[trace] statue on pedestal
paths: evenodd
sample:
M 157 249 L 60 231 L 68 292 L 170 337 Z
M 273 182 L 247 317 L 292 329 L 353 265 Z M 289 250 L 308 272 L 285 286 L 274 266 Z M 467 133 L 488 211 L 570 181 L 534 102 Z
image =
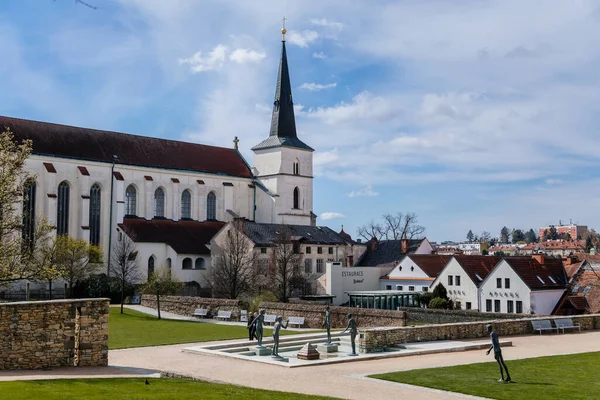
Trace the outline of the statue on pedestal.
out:
M 263 333 L 263 326 L 264 322 L 265 310 L 261 309 L 258 316 L 253 320 L 250 326 L 250 330 L 254 327 L 258 343 L 257 347 L 263 347 L 262 345 Z
M 491 347 L 487 350 L 486 355 L 488 355 L 493 348 L 494 352 L 494 356 L 500 368 L 501 378 L 498 382 L 510 382 L 511 378 L 507 367 L 503 359 L 500 345 L 498 335 L 493 329 L 492 325 L 488 323 L 487 329 L 490 334 L 491 342 Z M 504 371 L 506 371 L 506 379 L 504 379 Z
M 277 358 L 281 358 L 278 353 L 279 345 L 279 332 L 281 328 L 286 329 L 289 323 L 288 319 L 284 324 L 282 321 L 282 316 L 277 316 L 276 321 L 273 328 L 273 340 L 272 357 Z
M 351 352 L 350 355 L 355 356 L 357 355 L 355 348 L 355 340 L 357 333 L 357 327 L 356 322 L 351 313 L 349 313 L 348 315 L 347 313 L 348 324 L 347 328 L 342 332 L 342 334 L 349 330 L 351 339 L 352 354 Z
M 328 304 L 325 309 L 325 313 L 324 326 L 326 328 L 327 332 L 327 344 L 332 344 L 331 337 L 331 331 L 330 333 L 331 325 L 330 307 Z

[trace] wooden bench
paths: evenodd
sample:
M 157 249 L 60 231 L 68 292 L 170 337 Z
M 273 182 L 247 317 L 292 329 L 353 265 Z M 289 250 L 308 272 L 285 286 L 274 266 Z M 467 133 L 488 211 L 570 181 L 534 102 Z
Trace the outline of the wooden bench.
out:
M 196 308 L 193 314 L 193 316 L 204 317 L 208 316 L 208 309 Z
M 276 315 L 272 315 L 266 314 L 264 316 L 264 323 L 267 324 L 271 323 L 274 324 L 276 320 Z
M 547 331 L 558 330 L 557 328 L 552 326 L 550 320 L 535 320 L 530 322 L 532 323 L 533 331 L 539 331 L 540 335 L 542 334 L 542 331 Z
M 305 318 L 303 317 L 289 317 L 288 319 L 288 323 L 291 325 L 296 325 L 300 328 L 303 324 L 304 326 Z
M 577 329 L 581 332 L 581 328 L 580 324 L 574 324 L 572 319 L 570 318 L 563 318 L 559 319 L 555 319 L 554 321 L 557 328 L 557 330 L 562 330 L 563 334 L 564 334 L 565 329 Z
M 241 310 L 240 313 L 240 322 L 247 322 L 247 318 L 248 314 L 247 315 L 247 310 Z
M 216 316 L 215 315 L 214 319 L 218 319 L 229 320 L 231 317 L 232 312 L 230 311 L 222 311 L 220 310 Z

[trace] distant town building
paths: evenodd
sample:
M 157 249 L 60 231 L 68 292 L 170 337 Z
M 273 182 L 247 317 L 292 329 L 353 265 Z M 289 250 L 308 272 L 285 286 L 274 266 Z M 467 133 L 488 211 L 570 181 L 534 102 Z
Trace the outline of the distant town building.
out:
M 560 240 L 552 240 L 542 241 L 539 243 L 532 243 L 525 246 L 521 249 L 522 254 L 529 255 L 537 253 L 542 253 L 549 255 L 564 257 L 576 252 L 584 252 L 584 243 L 580 240 L 571 241 L 562 239 Z
M 551 230 L 552 228 L 556 229 L 558 235 L 563 235 L 561 234 L 568 235 L 573 240 L 581 239 L 583 234 L 588 231 L 588 227 L 584 225 L 571 224 L 567 225 L 562 225 L 560 222 L 559 225 L 555 226 L 552 225 L 539 228 L 539 236 L 540 240 L 544 240 L 544 233 Z

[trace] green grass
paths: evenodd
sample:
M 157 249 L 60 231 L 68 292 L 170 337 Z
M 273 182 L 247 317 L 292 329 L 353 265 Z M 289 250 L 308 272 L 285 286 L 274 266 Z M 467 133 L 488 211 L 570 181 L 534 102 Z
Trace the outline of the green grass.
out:
M 500 376 L 499 369 L 496 362 L 437 368 L 415 370 L 375 375 L 371 377 L 385 380 L 491 398 L 511 400 L 556 399 L 598 399 L 600 395 L 600 382 L 598 370 L 600 363 L 600 352 L 587 353 L 561 356 L 556 356 L 506 361 L 513 383 L 501 383 L 497 382 Z
M 111 306 L 109 317 L 109 349 L 116 349 L 199 342 L 220 340 L 248 338 L 248 329 L 244 326 L 240 326 L 195 322 L 191 321 L 159 320 L 153 316 L 129 309 L 124 309 L 124 314 L 120 314 L 120 308 Z M 264 328 L 264 338 L 272 336 L 272 329 Z M 299 332 L 281 330 L 281 335 L 297 334 Z
M 145 385 L 144 378 L 134 379 L 85 379 L 0 382 L 0 391 L 3 399 L 20 400 L 38 399 L 51 400 L 77 399 L 94 400 L 110 400 L 161 399 L 193 400 L 242 399 L 275 399 L 279 400 L 290 399 L 329 399 L 325 397 L 321 397 L 255 389 L 231 385 L 176 379 L 149 379 L 150 385 Z

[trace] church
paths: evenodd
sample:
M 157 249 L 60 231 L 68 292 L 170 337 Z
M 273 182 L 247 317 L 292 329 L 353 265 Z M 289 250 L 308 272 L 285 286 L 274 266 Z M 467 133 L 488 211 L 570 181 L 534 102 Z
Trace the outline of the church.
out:
M 45 215 L 55 227 L 57 235 L 68 235 L 86 240 L 103 248 L 105 263 L 110 262 L 114 246 L 128 234 L 139 249 L 138 259 L 144 278 L 156 268 L 166 266 L 182 281 L 202 286 L 202 276 L 211 263 L 210 241 L 230 222 L 239 219 L 256 224 L 275 224 L 307 227 L 305 235 L 319 234 L 313 207 L 313 149 L 298 137 L 297 133 L 284 34 L 269 136 L 252 148 L 254 155 L 252 168 L 238 150 L 236 136 L 234 148 L 227 148 L 0 116 L 0 127 L 11 129 L 17 141 L 29 139 L 33 142 L 32 156 L 27 160 L 26 169 L 36 175 L 36 181 L 28 187 L 28 195 L 23 205 L 26 214 L 24 227 L 34 227 L 36 216 Z M 345 234 L 341 235 L 327 228 L 329 240 L 337 246 L 356 244 Z M 351 266 L 360 255 L 354 249 L 355 256 L 349 259 Z

